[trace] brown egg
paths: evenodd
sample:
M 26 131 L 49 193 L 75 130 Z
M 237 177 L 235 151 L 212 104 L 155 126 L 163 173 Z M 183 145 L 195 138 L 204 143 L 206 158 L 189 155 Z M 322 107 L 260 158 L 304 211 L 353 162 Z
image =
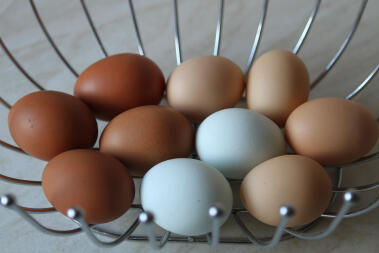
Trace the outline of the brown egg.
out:
M 291 52 L 283 50 L 274 50 L 266 53 L 257 59 L 250 70 L 247 82 L 247 91 L 246 95 L 248 108 L 259 113 L 263 114 L 271 119 L 281 127 L 283 127 L 287 118 L 292 111 L 308 99 L 310 88 L 309 74 L 305 65 L 300 58 Z
M 27 153 L 38 158 L 45 160 L 49 160 L 55 156 L 67 150 L 79 148 L 91 148 L 97 139 L 97 124 L 95 118 L 90 110 L 82 101 L 75 97 L 61 92 L 51 91 L 39 91 L 27 95 L 20 99 L 16 103 L 11 109 L 8 116 L 8 122 L 10 133 L 17 144 Z
M 286 123 L 285 129 L 287 140 L 296 153 L 307 156 L 325 165 L 334 165 L 352 162 L 358 159 L 370 151 L 378 140 L 378 128 L 377 123 L 373 115 L 364 107 L 358 103 L 341 98 L 321 98 L 312 100 L 302 105 L 292 112 Z
M 164 91 L 165 82 L 163 74 L 157 65 L 152 61 L 146 57 L 135 54 L 125 53 L 108 57 L 93 64 L 83 71 L 77 80 L 74 91 L 74 94 L 88 104 L 98 118 L 106 120 L 109 120 L 124 111 L 139 106 L 146 105 L 159 104 Z
M 134 198 L 134 183 L 126 167 L 116 159 L 109 155 L 92 150 L 80 150 L 79 149 L 65 152 L 53 158 L 46 166 L 43 172 L 42 179 L 42 187 L 47 199 L 58 211 L 65 215 L 68 209 L 74 207 L 78 207 L 82 208 L 85 214 L 85 219 L 88 223 L 95 224 L 109 222 L 119 217 L 127 211 L 130 207 Z
M 280 217 L 279 210 L 282 205 L 287 205 L 292 206 L 295 210 L 295 215 L 289 220 L 288 227 L 300 226 L 311 222 L 319 217 L 325 210 L 328 206 L 332 192 L 332 185 L 329 176 L 321 165 L 312 159 L 298 155 L 285 155 L 270 159 L 258 165 L 247 174 L 242 183 L 240 193 L 242 202 L 246 209 L 256 218 L 262 222 L 270 225 L 277 226 L 280 221 Z
M 100 141 L 100 148 L 101 152 L 110 154 L 122 161 L 130 170 L 132 174 L 142 176 L 153 166 L 163 161 L 174 158 L 187 158 L 192 150 L 194 131 L 192 125 L 183 115 L 171 108 L 160 106 L 144 106 L 129 110 L 119 115 L 109 123 L 103 132 Z
M 167 98 L 169 105 L 185 115 L 191 122 L 200 122 L 209 115 L 222 109 L 234 107 L 241 97 L 245 86 L 243 71 L 233 62 L 223 57 L 215 56 L 200 56 L 186 61 L 181 64 L 174 70 L 169 78 L 167 86 Z

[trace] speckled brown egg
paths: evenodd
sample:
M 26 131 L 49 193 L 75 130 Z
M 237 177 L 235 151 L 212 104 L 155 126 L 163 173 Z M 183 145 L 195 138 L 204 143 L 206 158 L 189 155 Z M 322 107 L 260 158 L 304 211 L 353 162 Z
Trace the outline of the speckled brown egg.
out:
M 241 97 L 245 86 L 244 76 L 242 70 L 233 62 L 226 58 L 217 56 L 200 56 L 188 60 L 179 65 L 171 74 L 168 80 L 167 89 L 167 98 L 169 105 L 185 115 L 191 122 L 200 122 L 211 114 L 222 109 L 234 107 Z
M 55 156 L 67 150 L 79 148 L 91 148 L 97 139 L 97 124 L 94 116 L 89 108 L 82 101 L 75 97 L 61 92 L 51 91 L 39 91 L 27 95 L 17 101 L 10 111 L 8 117 L 8 122 L 10 133 L 15 141 L 25 152 L 42 160 L 49 160 Z
M 134 183 L 126 167 L 116 159 L 109 155 L 93 150 L 82 150 L 78 149 L 65 152 L 53 158 L 46 166 L 43 172 L 42 179 L 42 185 L 44 193 L 51 204 L 60 212 L 65 215 L 68 209 L 74 207 L 80 207 L 84 212 L 86 221 L 91 224 L 105 223 L 113 220 L 119 217 L 127 211 L 131 205 L 134 197 Z
M 317 162 L 309 158 L 298 155 L 286 155 L 273 158 L 262 163 L 257 166 L 250 171 L 243 180 L 240 193 L 242 202 L 246 209 L 256 218 L 262 222 L 270 225 L 277 226 L 280 221 L 280 217 L 279 210 L 282 205 L 289 205 L 295 209 L 295 214 L 289 221 L 287 226 L 291 227 L 303 225 L 311 222 L 319 217 L 325 210 L 328 207 L 332 192 L 332 185 L 329 177 L 324 168 Z
M 109 120 L 126 110 L 139 106 L 158 104 L 160 101 L 164 91 L 165 85 L 164 77 L 159 67 L 151 60 L 144 56 L 128 53 L 124 53 L 111 56 L 96 62 L 83 71 L 77 80 L 74 90 L 74 95 L 87 103 L 99 119 Z
M 192 150 L 194 135 L 194 131 L 192 125 L 183 115 L 171 108 L 160 106 L 144 106 L 129 110 L 115 117 L 107 126 L 103 132 L 100 141 L 100 148 L 101 152 L 110 154 L 122 161 L 130 170 L 133 175 L 144 175 L 146 171 L 155 165 L 163 161 L 174 158 L 187 158 Z
M 291 52 L 283 50 L 273 50 L 264 54 L 256 60 L 249 72 L 247 83 L 247 90 L 246 95 L 248 108 L 264 115 L 271 119 L 281 127 L 283 127 L 288 116 L 298 106 L 307 101 L 310 89 L 309 76 L 306 66 L 300 58 Z
M 356 102 L 341 98 L 318 98 L 305 103 L 293 111 L 286 122 L 285 131 L 288 142 L 295 152 L 309 157 L 325 165 L 334 165 L 352 162 L 358 159 L 370 151 L 378 140 L 378 128 L 376 120 L 369 110 Z

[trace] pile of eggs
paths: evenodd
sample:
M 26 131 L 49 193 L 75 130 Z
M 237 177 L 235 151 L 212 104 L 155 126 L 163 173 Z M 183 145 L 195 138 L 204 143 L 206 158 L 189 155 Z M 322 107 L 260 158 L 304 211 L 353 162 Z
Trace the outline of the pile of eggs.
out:
M 278 225 L 280 218 L 278 211 L 281 205 L 291 205 L 297 212 L 287 226 L 292 227 L 307 224 L 319 217 L 326 209 L 331 199 L 332 183 L 323 165 L 336 165 L 354 161 L 366 154 L 377 143 L 378 127 L 373 115 L 358 103 L 340 98 L 323 98 L 307 101 L 310 90 L 309 75 L 305 65 L 297 56 L 288 51 L 274 50 L 263 55 L 254 63 L 246 80 L 239 66 L 222 56 L 201 56 L 185 61 L 173 71 L 166 82 L 160 68 L 148 58 L 134 54 L 118 54 L 96 62 L 81 73 L 75 85 L 74 96 L 54 91 L 39 91 L 22 97 L 12 108 L 8 116 L 9 130 L 14 140 L 26 153 L 48 162 L 42 174 L 42 186 L 46 197 L 57 210 L 64 214 L 70 207 L 79 206 L 84 210 L 86 222 L 93 224 L 109 222 L 123 215 L 130 207 L 134 199 L 135 188 L 132 176 L 143 177 L 140 192 L 142 208 L 153 213 L 156 223 L 168 231 L 189 236 L 205 234 L 211 231 L 211 219 L 208 215 L 208 209 L 215 204 L 223 209 L 222 223 L 228 218 L 233 206 L 233 194 L 227 179 L 241 179 L 240 196 L 242 203 L 255 218 L 269 225 Z M 99 140 L 99 151 L 92 148 L 98 137 L 96 118 L 109 121 Z M 246 91 L 247 108 L 234 108 Z M 158 106 L 165 92 L 169 106 Z M 286 155 L 287 143 L 296 154 Z M 194 152 L 200 159 L 192 159 Z

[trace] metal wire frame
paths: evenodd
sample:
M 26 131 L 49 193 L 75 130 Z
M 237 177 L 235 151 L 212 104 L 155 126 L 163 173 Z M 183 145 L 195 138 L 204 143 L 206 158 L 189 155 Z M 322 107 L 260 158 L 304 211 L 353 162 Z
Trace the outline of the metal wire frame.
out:
M 337 52 L 324 69 L 312 83 L 311 85 L 311 89 L 315 88 L 320 82 L 329 72 L 337 62 L 340 58 L 346 49 L 353 37 L 357 29 L 364 12 L 365 8 L 367 4 L 368 0 L 362 0 L 361 3 L 358 13 L 355 19 L 352 27 L 346 38 L 342 44 Z
M 158 248 L 163 247 L 167 241 L 181 241 L 208 242 L 213 246 L 217 245 L 218 241 L 225 243 L 231 242 L 248 243 L 250 240 L 222 238 L 218 240 L 218 229 L 213 229 L 212 237 L 208 236 L 203 238 L 184 238 L 172 236 L 168 232 L 162 237 L 153 236 L 152 230 L 148 231 L 148 236 L 135 236 L 131 235 L 138 224 L 137 219 L 128 230 L 122 236 L 105 231 L 95 227 L 91 228 L 94 232 L 113 237 L 119 237 L 117 242 L 121 242 L 121 238 L 126 238 L 130 240 L 145 240 L 149 239 L 153 247 Z M 82 230 L 79 228 L 65 231 L 49 229 L 43 226 L 33 219 L 26 211 L 35 212 L 44 212 L 44 209 L 54 209 L 52 208 L 29 208 L 13 204 L 13 199 L 8 196 L 2 196 L 1 203 L 5 206 L 10 206 L 26 219 L 33 224 L 39 229 L 54 234 L 73 234 Z M 352 29 L 336 54 L 316 80 L 311 84 L 314 88 L 321 80 L 332 68 L 341 56 L 354 35 L 364 11 L 368 0 L 363 0 L 360 7 L 358 14 L 354 22 Z M 278 239 L 284 231 L 288 233 L 282 237 L 283 240 L 293 236 L 309 240 L 309 236 L 303 236 L 302 231 L 283 230 L 285 226 L 283 222 L 279 227 L 274 236 L 253 242 L 255 244 L 262 247 L 270 247 L 277 243 Z M 358 216 L 375 208 L 379 205 L 379 198 L 367 207 L 347 214 L 348 207 L 344 206 L 341 210 L 339 214 L 331 214 L 325 213 L 321 217 L 334 218 L 332 225 L 328 231 L 333 230 L 340 219 Z M 267 12 L 268 0 L 264 0 L 260 21 L 249 58 L 247 72 L 254 60 L 262 36 L 265 18 Z M 33 0 L 30 1 L 33 11 L 41 28 L 47 39 L 59 57 L 69 70 L 77 77 L 76 71 L 71 66 L 60 52 L 47 30 L 38 12 Z M 322 1 L 318 0 L 310 16 L 300 37 L 293 50 L 293 53 L 297 54 L 301 48 L 308 35 Z M 177 64 L 179 65 L 182 61 L 180 42 L 178 9 L 176 0 L 173 1 L 175 32 L 175 45 Z M 219 0 L 219 13 L 215 39 L 215 44 L 213 54 L 217 56 L 220 50 L 224 0 Z M 132 0 L 128 0 L 136 35 L 139 54 L 144 55 L 144 50 L 137 23 Z M 0 38 L 0 44 L 8 56 L 20 71 L 31 81 L 33 85 L 42 90 L 43 89 L 18 63 L 9 51 L 2 40 Z M 92 21 L 91 17 L 85 4 L 84 0 L 80 0 L 91 29 L 105 56 L 108 55 Z M 370 81 L 374 78 L 378 71 L 378 64 L 365 80 L 352 92 L 345 99 L 351 99 L 366 87 Z M 0 175 L 1 179 L 22 184 L 38 185 L 40 181 L 22 180 Z M 355 162 L 341 166 L 350 166 L 377 158 L 379 156 L 377 151 L 377 153 L 367 156 Z M 351 190 L 355 191 L 366 191 L 378 188 L 378 183 L 374 183 L 369 185 L 359 186 Z M 90 225 L 83 225 L 84 220 L 75 220 L 80 223 L 84 231 L 91 237 Z M 349 189 L 345 187 L 340 187 L 341 176 L 338 185 L 333 189 L 334 193 L 345 192 Z M 24 152 L 19 148 L 2 141 L 0 141 L 1 145 L 19 152 Z M 80 218 L 80 211 L 72 209 L 71 216 L 75 218 Z M 285 207 L 283 212 L 285 216 L 292 213 L 291 208 Z M 1 98 L 0 102 L 10 109 L 11 105 Z M 245 210 L 233 209 L 234 215 Z M 148 218 L 145 223 L 147 227 L 151 227 Z M 133 205 L 132 208 L 137 208 L 141 209 L 141 205 Z M 303 231 L 309 229 L 313 223 L 305 227 Z M 97 240 L 94 236 L 91 240 L 95 241 Z M 320 236 L 320 234 L 311 238 L 312 239 Z M 160 240 L 158 244 L 155 241 Z M 247 238 L 251 237 L 251 233 Z

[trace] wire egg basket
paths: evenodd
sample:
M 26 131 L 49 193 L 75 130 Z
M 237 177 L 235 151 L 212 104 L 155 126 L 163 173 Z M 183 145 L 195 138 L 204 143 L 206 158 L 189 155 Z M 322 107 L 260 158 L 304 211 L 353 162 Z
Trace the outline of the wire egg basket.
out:
M 218 220 L 223 214 L 223 210 L 215 205 L 209 208 L 209 215 L 212 220 L 212 232 L 203 236 L 189 237 L 172 234 L 168 231 L 163 231 L 160 236 L 156 234 L 154 224 L 154 215 L 144 211 L 139 203 L 133 204 L 130 208 L 139 210 L 139 215 L 123 233 L 115 233 L 101 226 L 88 224 L 84 221 L 82 211 L 78 208 L 72 208 L 67 211 L 67 216 L 77 224 L 77 228 L 69 230 L 59 230 L 48 228 L 37 221 L 30 213 L 47 213 L 56 211 L 53 207 L 41 208 L 20 206 L 12 195 L 3 195 L 0 200 L 2 205 L 17 212 L 23 218 L 42 232 L 54 235 L 70 235 L 81 232 L 85 232 L 91 241 L 100 246 L 113 246 L 127 240 L 149 241 L 153 248 L 161 248 L 168 242 L 189 242 L 208 243 L 214 248 L 220 243 L 249 243 L 262 247 L 272 247 L 280 241 L 295 238 L 310 240 L 324 238 L 333 232 L 337 227 L 342 219 L 354 217 L 367 213 L 379 206 L 379 196 L 372 202 L 360 209 L 350 212 L 351 207 L 359 201 L 357 193 L 372 191 L 379 188 L 379 182 L 355 187 L 342 187 L 343 168 L 371 161 L 379 157 L 379 152 L 375 152 L 352 163 L 327 167 L 334 181 L 333 194 L 330 204 L 331 208 L 336 202 L 338 194 L 344 194 L 344 202 L 338 212 L 331 212 L 329 208 L 321 217 L 309 224 L 295 229 L 286 228 L 286 224 L 296 211 L 291 206 L 282 206 L 278 211 L 281 216 L 280 224 L 276 227 L 272 236 L 260 237 L 256 236 L 241 218 L 241 214 L 248 212 L 242 207 L 233 207 L 231 216 L 234 222 L 244 236 L 243 237 L 223 236 Z M 348 34 L 338 50 L 323 70 L 311 84 L 311 88 L 316 87 L 338 61 L 348 46 L 358 27 L 368 1 L 362 0 L 359 9 Z M 74 76 L 78 78 L 78 73 L 72 66 L 56 45 L 53 38 L 49 33 L 34 1 L 29 0 L 32 10 L 45 37 L 62 62 Z M 268 0 L 264 0 L 258 27 L 254 38 L 245 71 L 246 75 L 254 60 L 262 38 L 268 5 Z M 182 64 L 182 54 L 177 0 L 173 0 L 172 4 L 174 28 L 174 41 L 177 65 Z M 321 0 L 316 0 L 314 6 L 302 32 L 292 52 L 298 54 L 307 38 L 320 7 Z M 224 6 L 224 0 L 219 0 L 218 15 L 215 37 L 213 55 L 219 56 L 222 37 Z M 39 90 L 45 89 L 25 70 L 8 49 L 4 41 L 0 37 L 0 45 L 15 67 Z M 98 33 L 86 4 L 85 0 L 80 0 L 80 4 L 87 19 L 90 28 L 104 56 L 109 56 Z M 134 28 L 139 54 L 146 55 L 141 37 L 132 0 L 127 0 Z M 351 100 L 366 87 L 379 71 L 379 65 L 377 64 L 364 80 L 344 98 Z M 17 184 L 40 186 L 42 181 L 25 180 L 11 177 L 0 174 L 0 179 Z M 318 224 L 321 219 L 330 219 L 331 221 L 328 227 L 322 232 L 307 232 Z M 26 155 L 20 148 L 0 139 L 1 146 Z M 140 224 L 143 224 L 146 230 L 146 235 L 135 235 L 135 231 Z M 10 110 L 12 106 L 0 96 L 0 102 Z M 99 239 L 96 233 L 114 239 L 104 241 Z M 241 180 L 228 180 L 232 184 L 239 184 Z M 135 176 L 134 180 L 139 181 L 142 179 Z M 242 98 L 240 103 L 246 102 Z M 196 157 L 196 153 L 191 156 Z

